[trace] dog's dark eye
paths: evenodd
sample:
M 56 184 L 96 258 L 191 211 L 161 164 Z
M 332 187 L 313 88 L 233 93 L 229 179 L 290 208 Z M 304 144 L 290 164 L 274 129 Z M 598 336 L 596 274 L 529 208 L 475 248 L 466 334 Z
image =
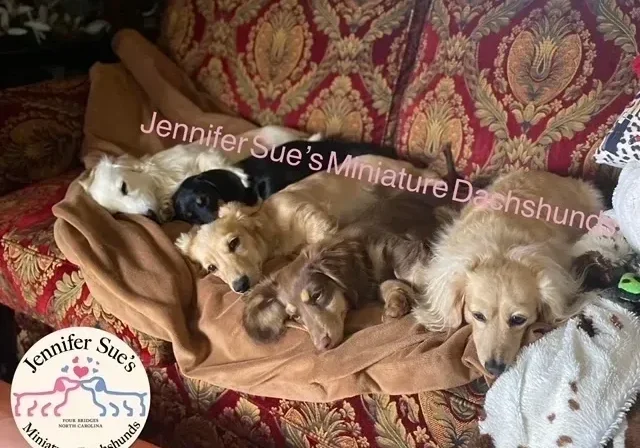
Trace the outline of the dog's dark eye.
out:
M 215 273 L 217 271 L 217 267 L 214 265 L 209 265 L 207 268 L 208 273 Z
M 202 196 L 197 196 L 195 202 L 198 207 L 201 207 L 207 205 L 207 198 Z
M 523 325 L 527 320 L 525 317 L 517 315 L 513 315 L 515 316 L 511 316 L 508 322 L 509 327 L 519 326 Z
M 240 241 L 238 237 L 235 237 L 229 241 L 228 246 L 230 252 L 234 252 L 236 250 L 240 243 Z
M 327 304 L 327 296 L 324 295 L 321 290 L 317 290 L 317 291 L 311 293 L 310 296 L 310 300 L 311 304 L 318 306 L 326 306 Z
M 128 188 L 126 182 L 123 181 L 121 185 L 121 191 L 122 195 L 126 196 L 128 193 Z
M 477 320 L 481 322 L 485 322 L 486 320 L 486 318 L 482 313 L 478 312 L 474 312 L 476 313 L 472 313 L 473 317 Z
M 299 314 L 294 314 L 290 316 L 292 320 L 297 321 L 295 322 L 300 322 L 301 320 L 301 318 Z

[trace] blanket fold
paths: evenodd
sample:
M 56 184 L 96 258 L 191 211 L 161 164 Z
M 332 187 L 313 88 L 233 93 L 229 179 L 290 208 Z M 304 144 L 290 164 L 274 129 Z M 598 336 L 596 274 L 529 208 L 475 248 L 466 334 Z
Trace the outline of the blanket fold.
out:
M 261 396 L 310 401 L 331 401 L 364 393 L 407 394 L 462 386 L 480 376 L 474 347 L 470 340 L 470 327 L 461 328 L 447 339 L 443 334 L 428 333 L 415 324 L 411 316 L 381 325 L 379 308 L 354 312 L 347 322 L 347 332 L 354 332 L 341 346 L 323 354 L 317 353 L 304 330 L 290 328 L 279 343 L 261 346 L 250 340 L 241 326 L 242 300 L 212 274 L 201 279 L 173 245 L 174 237 L 188 228 L 182 223 L 170 223 L 161 227 L 144 217 L 110 215 L 85 194 L 76 180 L 70 187 L 64 199 L 54 207 L 56 242 L 68 259 L 80 266 L 92 295 L 107 310 L 137 330 L 171 342 L 178 365 L 185 375 L 223 387 Z M 137 33 L 127 30 L 119 33 L 114 40 L 114 49 L 121 59 L 119 64 L 93 66 L 91 73 L 92 83 L 85 123 L 84 161 L 87 168 L 93 164 L 96 156 L 103 153 L 140 155 L 159 151 L 176 143 L 173 139 L 140 132 L 140 125 L 147 126 L 154 112 L 170 121 L 207 128 L 221 126 L 226 134 L 250 136 L 258 129 L 254 124 L 232 115 L 196 87 L 176 65 Z M 234 151 L 229 157 L 243 157 Z

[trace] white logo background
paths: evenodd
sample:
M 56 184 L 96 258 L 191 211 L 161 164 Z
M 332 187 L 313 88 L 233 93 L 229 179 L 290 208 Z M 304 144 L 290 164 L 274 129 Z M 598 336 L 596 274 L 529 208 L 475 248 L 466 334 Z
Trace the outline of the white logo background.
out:
M 26 441 L 34 448 L 129 448 L 139 436 L 148 416 L 150 401 L 150 390 L 148 378 L 140 360 L 133 350 L 116 336 L 99 329 L 87 327 L 75 327 L 57 331 L 40 340 L 25 354 L 15 373 L 11 388 L 12 411 L 17 425 Z

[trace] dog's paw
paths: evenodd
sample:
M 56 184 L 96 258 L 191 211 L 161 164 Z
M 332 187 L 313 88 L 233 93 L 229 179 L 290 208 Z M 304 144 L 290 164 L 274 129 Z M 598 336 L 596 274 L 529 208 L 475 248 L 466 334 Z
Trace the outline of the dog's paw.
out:
M 404 316 L 409 313 L 411 308 L 410 304 L 410 300 L 405 291 L 398 289 L 394 289 L 396 290 L 390 291 L 386 294 L 384 312 L 382 320 L 396 319 Z

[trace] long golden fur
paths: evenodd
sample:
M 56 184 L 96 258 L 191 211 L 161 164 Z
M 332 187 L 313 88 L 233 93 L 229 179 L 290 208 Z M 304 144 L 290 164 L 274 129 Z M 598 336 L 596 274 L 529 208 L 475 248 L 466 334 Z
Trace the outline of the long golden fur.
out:
M 527 218 L 518 213 L 513 201 L 508 212 L 497 209 L 509 192 L 521 200 L 530 199 L 538 205 L 540 198 L 560 210 L 581 211 L 586 216 L 597 213 L 602 209 L 600 194 L 589 184 L 580 180 L 562 177 L 546 172 L 526 172 L 518 171 L 499 177 L 487 190 L 498 202 L 490 202 L 498 206 L 480 206 L 470 203 L 466 205 L 460 218 L 445 230 L 434 247 L 432 260 L 420 275 L 425 289 L 414 312 L 416 319 L 431 331 L 454 330 L 465 321 L 471 325 L 479 359 L 490 374 L 497 376 L 514 361 L 522 343 L 524 332 L 529 325 L 537 321 L 555 324 L 570 317 L 579 305 L 575 299 L 581 283 L 571 275 L 570 247 L 584 231 L 578 228 L 555 224 L 544 219 Z M 556 218 L 562 222 L 562 214 Z M 496 194 L 504 195 L 501 200 Z
M 451 219 L 456 212 L 446 207 L 434 208 L 434 198 L 420 194 L 403 192 L 394 197 L 381 199 L 355 222 L 335 235 L 305 248 L 293 262 L 261 282 L 248 295 L 243 317 L 243 326 L 253 339 L 260 342 L 275 341 L 284 333 L 286 320 L 295 320 L 306 329 L 317 349 L 326 350 L 336 346 L 344 339 L 344 323 L 348 311 L 378 300 L 384 302 L 384 318 L 397 318 L 409 313 L 415 293 L 410 281 L 414 276 L 416 266 L 425 265 L 429 254 L 429 240 L 435 233 L 437 226 Z
M 238 292 L 246 292 L 262 278 L 263 263 L 272 257 L 293 254 L 306 245 L 315 243 L 337 232 L 339 228 L 352 221 L 368 207 L 383 197 L 399 194 L 401 190 L 367 183 L 357 179 L 327 172 L 319 172 L 287 187 L 269 198 L 257 207 L 250 207 L 230 203 L 221 207 L 217 221 L 193 229 L 188 233 L 182 234 L 176 241 L 176 246 L 190 259 L 207 271 L 216 275 Z M 355 157 L 353 162 L 373 166 L 380 166 L 397 171 L 403 169 L 408 173 L 435 181 L 439 179 L 436 173 L 425 169 L 419 169 L 407 162 L 371 155 Z

